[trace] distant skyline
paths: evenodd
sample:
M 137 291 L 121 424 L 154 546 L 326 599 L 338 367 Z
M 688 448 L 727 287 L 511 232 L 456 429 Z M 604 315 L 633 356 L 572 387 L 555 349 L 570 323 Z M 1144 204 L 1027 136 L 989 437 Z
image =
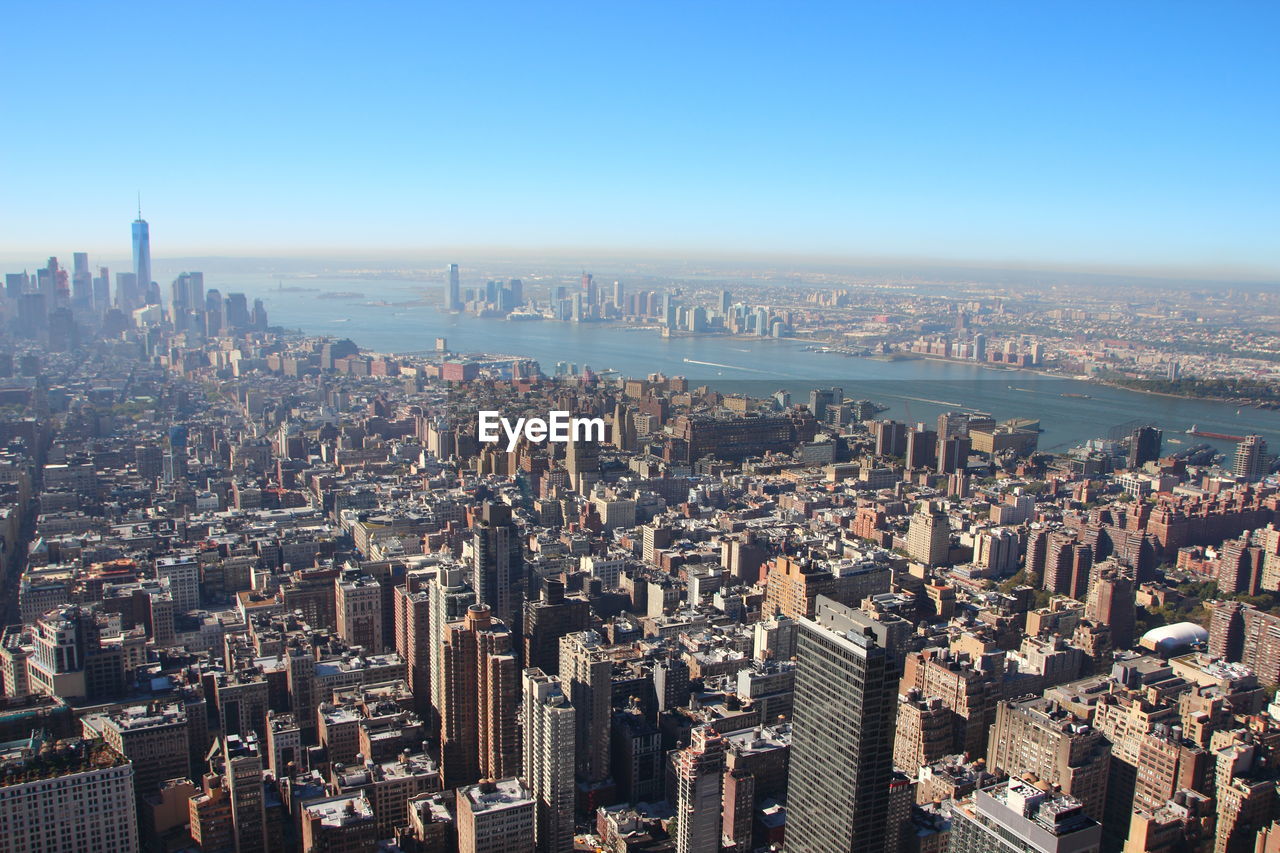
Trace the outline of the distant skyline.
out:
M 0 257 L 33 258 L 82 250 L 107 258 L 126 258 L 139 193 L 156 261 L 191 255 L 449 256 L 467 266 L 467 255 L 766 258 L 1140 271 L 1248 278 L 1280 278 L 1280 63 L 1270 42 L 1280 20 L 1280 6 L 1262 2 L 1086 4 L 594 4 L 378 5 L 365 9 L 330 3 L 136 7 L 134 15 L 96 4 L 57 14 L 31 3 L 5 10 L 12 39 L 5 60 L 20 82 L 0 95 L 9 128 L 0 143 Z M 36 34 L 57 32 L 57 50 Z

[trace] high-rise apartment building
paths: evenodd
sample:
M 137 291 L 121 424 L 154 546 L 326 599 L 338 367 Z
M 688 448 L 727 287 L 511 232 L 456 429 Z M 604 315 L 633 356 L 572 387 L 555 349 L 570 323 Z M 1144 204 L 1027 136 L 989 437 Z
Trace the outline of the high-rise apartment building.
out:
M 526 667 L 537 668 L 549 675 L 558 675 L 560 663 L 560 639 L 568 634 L 586 630 L 590 625 L 591 609 L 587 599 L 580 596 L 565 597 L 563 581 L 549 578 L 543 581 L 543 591 L 540 599 L 526 603 L 524 610 L 524 662 Z
M 1259 480 L 1266 474 L 1268 465 L 1267 450 L 1267 444 L 1261 436 L 1255 435 L 1249 435 L 1236 445 L 1234 457 L 1233 473 L 1237 476 L 1252 481 Z
M 892 765 L 897 683 L 894 662 L 888 650 L 876 641 L 872 629 L 853 619 L 853 610 L 822 599 L 813 618 L 799 619 L 786 841 L 787 850 L 832 852 L 884 850 L 888 834 L 887 817 Z
M 535 668 L 526 668 L 522 675 L 523 697 L 522 718 L 524 762 L 524 780 L 536 805 L 534 836 L 537 853 L 571 853 L 574 846 L 575 750 L 576 734 L 575 711 L 562 689 L 560 680 Z
M 439 566 L 434 577 L 429 580 L 426 587 L 429 603 L 429 618 L 428 623 L 430 656 L 430 696 L 435 728 L 443 718 L 445 703 L 443 645 L 448 625 L 463 620 L 470 606 L 476 603 L 475 592 L 467 581 L 468 571 L 461 565 L 452 563 Z
M 1055 707 L 1051 701 L 1040 697 L 1013 701 L 1003 701 L 998 706 L 987 753 L 987 766 L 1017 778 L 1032 773 L 1040 780 L 1059 787 L 1062 792 L 1080 801 L 1087 815 L 1101 821 L 1105 802 L 1110 753 L 1110 745 L 1101 733 L 1070 713 Z
M 448 624 L 441 649 L 444 703 L 442 712 L 441 760 L 446 788 L 518 774 L 521 768 L 518 717 L 519 676 L 510 632 L 506 625 L 492 618 L 488 607 L 478 604 L 469 607 L 464 622 Z
M 601 636 L 594 630 L 570 633 L 561 639 L 559 676 L 575 710 L 577 731 L 575 752 L 578 778 L 589 784 L 604 782 L 610 775 L 610 731 L 612 700 L 612 659 L 604 649 Z
M 909 523 L 907 538 L 907 550 L 911 558 L 929 566 L 937 566 L 947 563 L 950 551 L 950 524 L 947 514 L 933 501 L 925 501 L 920 504 Z
M 721 812 L 722 782 L 725 765 L 726 741 L 709 726 L 704 725 L 693 728 L 689 746 L 679 750 L 675 756 L 676 812 L 675 853 L 719 853 L 721 845 L 722 816 Z

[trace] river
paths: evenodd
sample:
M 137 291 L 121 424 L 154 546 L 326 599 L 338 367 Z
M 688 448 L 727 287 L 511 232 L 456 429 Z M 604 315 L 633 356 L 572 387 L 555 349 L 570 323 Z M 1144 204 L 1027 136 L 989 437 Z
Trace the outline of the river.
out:
M 1280 413 L 1216 402 L 1151 395 L 1074 380 L 956 362 L 919 359 L 892 362 L 811 352 L 797 341 L 718 336 L 663 337 L 655 330 L 628 329 L 612 324 L 512 321 L 447 314 L 419 302 L 425 288 L 439 289 L 439 283 L 337 279 L 289 279 L 284 290 L 263 275 L 206 275 L 206 286 L 264 299 L 271 323 L 311 334 L 347 337 L 371 351 L 405 353 L 432 349 L 437 336 L 446 337 L 451 351 L 504 353 L 535 358 L 549 374 L 560 360 L 599 371 L 611 369 L 632 377 L 658 372 L 686 376 L 696 384 L 709 383 L 723 391 L 763 396 L 785 387 L 797 402 L 807 400 L 811 388 L 840 386 L 847 398 L 868 399 L 889 407 L 882 417 L 932 423 L 941 412 L 966 409 L 988 412 L 1000 420 L 1022 416 L 1042 421 L 1041 450 L 1063 450 L 1135 421 L 1151 422 L 1164 430 L 1166 453 L 1207 441 L 1229 454 L 1234 444 L 1184 435 L 1193 424 L 1204 430 L 1232 435 L 1261 434 L 1273 452 L 1280 449 Z M 364 294 L 360 297 L 320 298 L 323 292 Z

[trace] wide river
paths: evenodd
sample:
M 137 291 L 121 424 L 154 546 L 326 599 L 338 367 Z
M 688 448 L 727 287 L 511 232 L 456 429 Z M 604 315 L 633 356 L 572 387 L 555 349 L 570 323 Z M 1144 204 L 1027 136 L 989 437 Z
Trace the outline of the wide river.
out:
M 931 421 L 948 410 L 980 410 L 1002 419 L 1025 417 L 1042 421 L 1041 450 L 1063 450 L 1138 421 L 1152 423 L 1165 430 L 1165 452 L 1174 452 L 1195 443 L 1208 442 L 1229 453 L 1234 443 L 1184 435 L 1189 427 L 1231 435 L 1257 433 L 1265 437 L 1272 452 L 1280 448 L 1280 413 L 1208 401 L 1179 399 L 1115 389 L 1081 381 L 954 362 L 920 359 L 891 362 L 810 352 L 797 341 L 714 336 L 664 338 L 655 330 L 629 329 L 609 324 L 573 324 L 548 321 L 511 321 L 447 314 L 430 305 L 417 304 L 426 289 L 439 290 L 439 282 L 297 279 L 284 281 L 285 291 L 263 275 L 207 275 L 206 286 L 264 299 L 271 323 L 311 334 L 346 337 L 372 351 L 402 353 L 431 350 L 438 335 L 446 338 L 451 351 L 502 353 L 536 358 L 547 374 L 561 361 L 636 377 L 659 372 L 713 385 L 722 391 L 764 396 L 785 387 L 797 402 L 807 400 L 811 388 L 840 386 L 847 398 L 869 399 L 890 408 L 881 416 L 907 421 Z M 363 295 L 321 299 L 324 292 Z

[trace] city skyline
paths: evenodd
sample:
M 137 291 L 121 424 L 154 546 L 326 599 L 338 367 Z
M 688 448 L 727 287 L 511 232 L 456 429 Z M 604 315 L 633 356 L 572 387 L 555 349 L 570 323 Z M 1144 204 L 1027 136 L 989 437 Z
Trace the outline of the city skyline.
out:
M 119 244 L 104 224 L 118 219 L 140 190 L 148 219 L 167 223 L 156 239 L 168 254 L 421 252 L 423 247 L 684 255 L 812 256 L 1027 265 L 1192 269 L 1274 278 L 1280 263 L 1275 244 L 1275 112 L 1257 108 L 1274 89 L 1278 70 L 1263 42 L 1276 11 L 1258 3 L 1204 11 L 1188 6 L 1108 8 L 1105 26 L 1085 12 L 995 5 L 983 16 L 934 4 L 912 14 L 818 5 L 781 19 L 767 7 L 675 9 L 646 7 L 645 12 L 500 7 L 482 26 L 459 11 L 437 10 L 429 20 L 401 7 L 367 23 L 321 13 L 299 20 L 283 11 L 257 10 L 264 34 L 285 26 L 297 37 L 265 43 L 240 31 L 233 8 L 223 18 L 192 11 L 127 26 L 156 47 L 154 57 L 101 67 L 74 51 L 9 97 L 14 115 L 33 114 L 82 86 L 89 101 L 109 106 L 125 80 L 144 79 L 159 130 L 186 127 L 182 145 L 164 146 L 105 135 L 87 148 L 59 136 L 10 134 L 1 150 L 24 170 L 5 176 L 10 193 L 29 202 L 0 217 L 0 255 L 23 251 L 57 228 L 78 234 L 81 249 L 97 252 Z M 126 25 L 106 12 L 89 11 L 58 25 L 109 42 Z M 30 7 L 12 14 L 16 29 L 44 29 L 43 12 Z M 339 62 L 321 67 L 305 45 L 340 45 Z M 12 61 L 25 67 L 35 44 L 23 44 Z M 416 39 L 423 29 L 442 34 L 423 49 Z

